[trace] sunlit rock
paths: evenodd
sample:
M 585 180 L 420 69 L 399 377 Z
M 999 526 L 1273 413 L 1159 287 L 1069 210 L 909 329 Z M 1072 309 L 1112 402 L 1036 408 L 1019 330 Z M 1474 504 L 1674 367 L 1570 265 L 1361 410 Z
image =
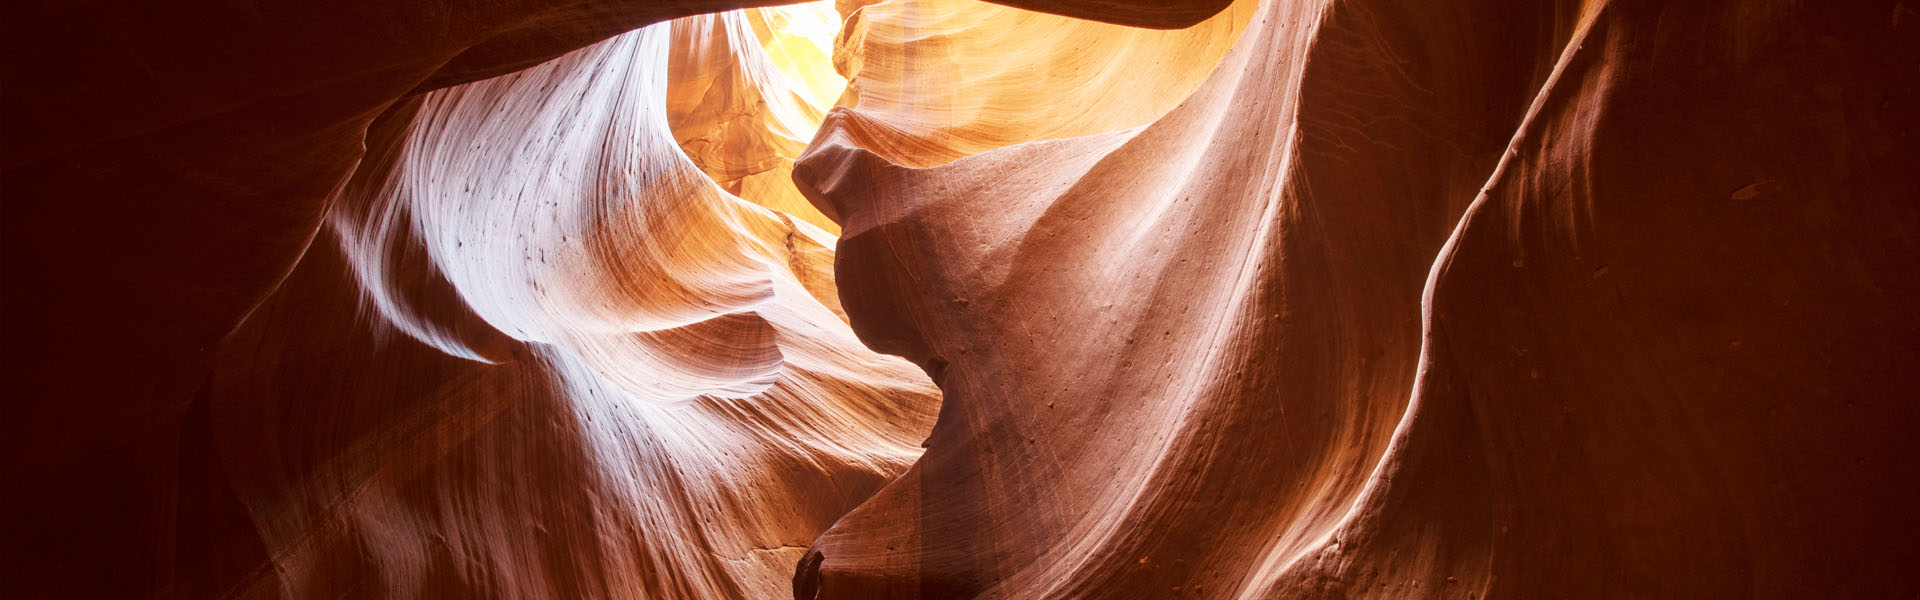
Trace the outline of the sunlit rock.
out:
M 0 596 L 136 598 L 1157 598 L 1912 597 L 1915 359 L 1920 356 L 1920 214 L 1915 208 L 1913 9 L 1897 2 L 1497 2 L 1045 0 L 841 0 L 780 7 L 702 2 L 17 3 L 7 7 L 2 229 L 8 414 L 0 440 L 7 494 Z

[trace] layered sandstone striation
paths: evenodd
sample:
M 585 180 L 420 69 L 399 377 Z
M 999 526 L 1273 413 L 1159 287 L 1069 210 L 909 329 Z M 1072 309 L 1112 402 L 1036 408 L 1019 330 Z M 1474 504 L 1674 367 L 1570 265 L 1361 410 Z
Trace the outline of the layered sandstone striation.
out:
M 668 70 L 667 122 L 683 151 L 728 192 L 761 205 L 802 219 L 835 234 L 840 228 L 814 208 L 792 183 L 793 160 L 801 153 L 844 88 L 846 80 L 831 67 L 832 48 L 841 20 L 829 2 L 816 2 L 788 7 L 744 10 L 675 20 Z
M 247 585 L 303 596 L 351 595 L 363 589 L 397 596 L 424 589 L 440 595 L 671 597 L 767 597 L 785 594 L 793 564 L 812 537 L 912 461 L 937 404 L 937 394 L 913 366 L 861 347 L 836 313 L 826 232 L 724 193 L 679 150 L 665 121 L 670 24 L 635 31 L 517 73 L 434 92 L 360 166 L 332 207 L 322 239 L 282 288 L 229 340 L 210 385 L 211 430 L 229 476 L 278 572 Z
M 1915 185 L 1913 37 L 1893 4 L 1559 2 L 1451 4 L 1263 2 L 1232 50 L 1181 105 L 1137 128 L 997 148 L 936 165 L 895 158 L 903 149 L 950 139 L 940 127 L 896 128 L 908 141 L 869 142 L 859 127 L 865 105 L 839 108 L 795 172 L 800 185 L 845 227 L 837 258 L 842 299 L 863 341 L 923 365 L 945 392 L 941 418 L 916 466 L 821 537 L 795 580 L 797 598 L 1446 597 L 1865 597 L 1913 594 L 1906 569 L 1916 457 L 1910 442 L 1920 318 L 1907 301 L 1920 288 Z M 926 90 L 953 79 L 868 57 L 852 81 Z M 1025 98 L 996 97 L 997 108 L 1015 113 Z M 931 109 L 919 121 L 966 120 Z
M 966 0 L 913 0 L 840 5 L 847 17 L 833 56 L 835 68 L 851 80 L 825 133 L 852 138 L 850 142 L 902 165 L 933 166 L 964 156 L 1019 143 L 1095 134 L 1147 124 L 1184 100 L 1231 47 L 1258 3 L 1241 1 L 1202 22 L 1180 30 L 1151 30 L 1069 18 Z
M 1897 2 L 1474 2 L 1439 5 L 1384 1 L 847 0 L 775 9 L 762 2 L 244 3 L 211 8 L 28 3 L 8 8 L 4 183 L 7 511 L 0 586 L 21 597 L 1001 598 L 1582 597 L 1910 597 L 1915 370 L 1920 351 L 1920 225 L 1913 9 Z
M 654 22 L 770 2 L 523 2 L 298 5 L 264 1 L 197 7 L 75 2 L 10 4 L 4 89 L 4 326 L 12 412 L 5 428 L 8 556 L 0 580 L 26 596 L 418 595 L 780 595 L 803 543 L 911 458 L 935 405 L 922 373 L 859 347 L 837 317 L 825 221 L 786 195 L 785 214 L 756 208 L 710 182 L 672 141 L 669 32 L 554 63 L 555 58 Z M 1120 1 L 1047 6 L 1062 13 L 1164 27 L 1188 26 L 1218 9 Z M 743 71 L 767 56 L 735 53 Z M 425 94 L 505 75 L 480 87 Z M 761 187 L 786 185 L 760 173 Z

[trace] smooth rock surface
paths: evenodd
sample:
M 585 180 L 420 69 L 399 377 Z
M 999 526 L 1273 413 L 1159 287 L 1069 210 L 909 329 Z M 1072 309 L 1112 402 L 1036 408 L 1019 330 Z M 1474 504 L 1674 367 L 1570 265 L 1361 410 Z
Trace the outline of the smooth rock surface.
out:
M 950 137 L 937 126 L 906 130 L 907 141 L 870 145 L 836 113 L 796 169 L 800 187 L 845 227 L 837 258 L 842 299 L 863 341 L 923 365 L 945 392 L 940 420 L 919 463 L 818 540 L 796 578 L 796 598 L 1463 597 L 1895 597 L 1915 594 L 1907 537 L 1915 531 L 1914 372 L 1920 352 L 1915 146 L 1915 38 L 1893 3 L 1590 3 L 1265 2 L 1211 78 L 1180 105 L 1142 128 L 992 149 L 934 166 L 892 159 L 918 135 L 935 145 Z M 879 73 L 871 56 L 850 87 L 870 78 L 938 82 L 943 73 Z
M 427 2 L 388 3 L 21 3 L 6 8 L 0 196 L 7 382 L 0 597 L 899 598 L 1914 597 L 1916 371 L 1920 371 L 1920 189 L 1916 189 L 1920 16 L 1904 2 L 1393 1 L 838 0 L 846 26 L 829 45 L 803 18 L 754 0 Z

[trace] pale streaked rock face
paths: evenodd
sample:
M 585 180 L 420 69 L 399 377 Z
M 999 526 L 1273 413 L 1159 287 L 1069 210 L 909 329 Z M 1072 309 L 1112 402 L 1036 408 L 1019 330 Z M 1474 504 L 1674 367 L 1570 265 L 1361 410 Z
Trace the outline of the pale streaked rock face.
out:
M 346 581 L 399 595 L 416 588 L 516 596 L 726 597 L 786 595 L 794 563 L 818 532 L 913 461 L 938 406 L 938 393 L 910 363 L 865 349 L 838 315 L 830 268 L 831 234 L 721 191 L 679 148 L 668 125 L 668 64 L 679 21 L 630 32 L 524 71 L 429 93 L 384 152 L 364 160 L 329 214 L 326 243 L 337 243 L 363 299 L 330 316 L 303 310 L 311 295 L 274 299 L 239 332 L 246 350 L 215 367 L 214 410 L 256 415 L 246 398 L 277 395 L 295 406 L 283 429 L 240 428 L 216 438 L 235 447 L 321 446 L 330 460 L 319 465 L 250 463 L 228 467 L 238 480 L 276 482 L 241 494 L 275 502 L 249 506 L 270 556 L 286 556 L 287 574 L 257 583 L 299 595 L 335 593 Z M 337 387 L 302 401 L 304 367 L 262 371 L 260 364 L 313 364 L 311 331 L 364 322 L 363 350 L 381 356 L 375 364 L 331 373 Z M 445 415 L 473 422 L 452 432 L 434 423 L 376 428 L 349 440 L 309 435 L 339 416 L 323 407 L 343 402 L 393 406 L 384 410 Z M 487 566 L 453 583 L 434 563 L 448 548 Z M 379 540 L 375 571 L 336 548 L 356 538 Z M 315 277 L 338 270 L 332 262 L 314 260 Z M 282 310 L 306 312 L 293 321 L 277 319 Z M 290 497 L 320 509 L 281 506 Z
M 1915 361 L 1920 357 L 1920 214 L 1915 208 L 1914 9 L 1897 3 L 1352 1 L 848 0 L 768 7 L 746 2 L 421 2 L 183 6 L 25 4 L 7 9 L 4 261 L 9 408 L 0 596 L 218 598 L 1159 598 L 1912 597 Z

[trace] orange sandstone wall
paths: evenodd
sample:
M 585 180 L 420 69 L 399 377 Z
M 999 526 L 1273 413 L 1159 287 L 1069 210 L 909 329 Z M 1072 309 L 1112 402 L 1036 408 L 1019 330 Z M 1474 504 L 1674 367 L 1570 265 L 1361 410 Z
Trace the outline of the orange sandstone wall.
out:
M 0 595 L 28 597 L 1200 598 L 1911 597 L 1916 359 L 1920 354 L 1920 213 L 1913 174 L 1918 16 L 1900 2 L 1745 2 L 1037 1 L 892 0 L 838 2 L 847 21 L 831 60 L 849 84 L 833 105 L 781 75 L 770 12 L 704 14 L 761 2 L 250 3 L 214 7 L 35 2 L 8 7 L 0 185 L 7 402 Z
M 1913 373 L 1920 350 L 1916 161 L 1912 19 L 1892 3 L 1719 2 L 1681 5 L 1602 0 L 1552 3 L 1265 2 L 1205 84 L 1146 127 L 1003 147 L 933 166 L 892 158 L 907 142 L 869 143 L 854 122 L 863 106 L 829 122 L 795 172 L 800 186 L 845 228 L 837 257 L 842 299 L 863 341 L 922 364 L 945 392 L 941 418 L 916 466 L 830 529 L 810 550 L 796 581 L 797 598 L 1876 597 L 1910 595 L 1915 465 Z M 938 127 L 915 131 L 937 144 L 948 137 Z M 937 83 L 941 73 L 889 75 Z

